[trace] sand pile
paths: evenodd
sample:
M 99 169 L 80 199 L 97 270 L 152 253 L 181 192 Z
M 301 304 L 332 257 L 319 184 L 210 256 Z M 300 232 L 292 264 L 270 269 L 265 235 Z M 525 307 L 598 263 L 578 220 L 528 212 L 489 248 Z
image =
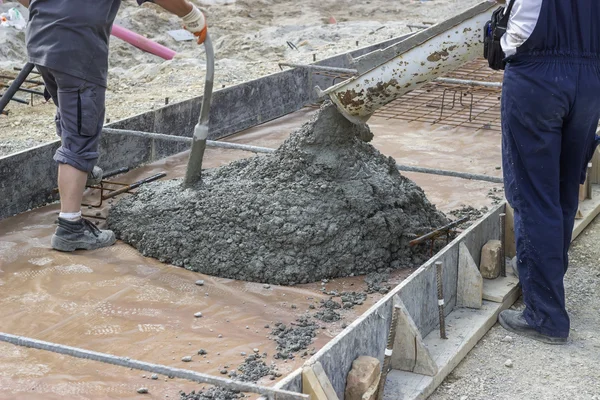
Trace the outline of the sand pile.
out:
M 418 265 L 427 257 L 407 245 L 412 234 L 444 225 L 448 221 L 427 199 L 423 191 L 410 180 L 400 175 L 393 159 L 385 157 L 373 147 L 360 139 L 370 137 L 369 127 L 352 125 L 329 103 L 298 130 L 272 155 L 249 158 L 206 172 L 203 181 L 193 188 L 183 190 L 179 179 L 145 186 L 136 196 L 123 199 L 111 211 L 108 221 L 119 237 L 137 248 L 145 255 L 199 272 L 222 277 L 278 284 L 314 282 L 322 279 L 366 274 L 373 271 Z

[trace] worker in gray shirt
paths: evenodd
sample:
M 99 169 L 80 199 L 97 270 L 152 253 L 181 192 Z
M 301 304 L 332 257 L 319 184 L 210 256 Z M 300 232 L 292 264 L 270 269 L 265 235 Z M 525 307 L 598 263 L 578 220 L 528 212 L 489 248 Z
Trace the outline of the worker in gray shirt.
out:
M 60 194 L 61 206 L 57 229 L 51 240 L 52 248 L 62 251 L 73 251 L 79 249 L 95 249 L 112 245 L 116 241 L 114 233 L 109 230 L 101 230 L 89 221 L 81 217 L 81 203 L 86 184 L 101 180 L 102 171 L 96 165 L 99 156 L 98 147 L 105 114 L 105 95 L 107 83 L 109 39 L 113 23 L 121 3 L 119 0 L 32 0 L 19 0 L 29 8 L 30 15 L 27 31 L 27 49 L 30 62 L 36 65 L 43 78 L 46 88 L 57 107 L 56 122 L 57 133 L 61 138 L 61 146 L 54 155 L 54 160 L 58 162 L 58 185 Z M 201 11 L 187 0 L 154 0 L 153 2 L 180 17 L 185 28 L 196 36 L 200 45 L 206 37 L 206 21 Z M 140 4 L 149 0 L 136 0 Z

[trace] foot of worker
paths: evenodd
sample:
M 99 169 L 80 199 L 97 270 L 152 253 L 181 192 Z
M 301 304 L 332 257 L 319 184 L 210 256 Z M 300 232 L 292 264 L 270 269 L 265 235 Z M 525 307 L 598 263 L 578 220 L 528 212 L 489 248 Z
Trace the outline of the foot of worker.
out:
M 52 247 L 56 250 L 60 251 L 69 252 L 77 250 L 92 250 L 113 245 L 116 241 L 114 233 L 109 230 L 101 230 L 94 225 L 94 223 L 79 216 L 79 218 L 74 220 L 66 219 L 58 217 L 58 227 L 51 240 Z
M 523 336 L 548 344 L 552 344 L 557 345 L 567 343 L 567 338 L 563 337 L 557 337 L 541 334 L 528 324 L 524 316 L 522 311 L 510 310 L 505 310 L 500 313 L 498 321 L 507 330 L 513 333 Z
M 61 210 L 58 220 L 58 226 L 51 240 L 52 249 L 69 252 L 81 249 L 86 250 L 96 249 L 113 245 L 116 241 L 114 233 L 109 230 L 100 230 L 91 222 L 81 217 L 80 207 L 84 190 L 87 182 L 101 179 L 102 169 L 94 168 L 90 173 L 82 171 L 66 163 L 59 163 L 59 190 L 61 198 Z

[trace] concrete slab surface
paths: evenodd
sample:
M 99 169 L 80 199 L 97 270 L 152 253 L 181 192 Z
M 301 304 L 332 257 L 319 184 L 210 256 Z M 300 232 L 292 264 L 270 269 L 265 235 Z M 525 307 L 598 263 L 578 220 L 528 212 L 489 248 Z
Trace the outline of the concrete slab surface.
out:
M 122 242 L 111 248 L 82 253 L 65 254 L 52 251 L 48 246 L 59 207 L 54 204 L 4 220 L 0 224 L 0 285 L 3 295 L 0 299 L 0 321 L 5 332 L 173 366 L 182 366 L 181 356 L 193 355 L 194 361 L 185 368 L 216 374 L 225 364 L 233 368 L 244 360 L 239 354 L 257 348 L 273 356 L 276 344 L 266 337 L 270 330 L 263 327 L 277 321 L 290 322 L 322 298 L 321 284 L 311 284 L 289 288 L 275 287 L 266 290 L 262 285 L 208 277 L 145 258 Z M 493 174 L 497 163 L 494 157 L 480 157 L 483 151 L 499 149 L 500 135 L 480 133 L 475 142 L 471 131 L 458 129 L 429 131 L 426 124 L 416 125 L 374 117 L 370 124 L 376 136 L 373 144 L 385 154 L 393 156 L 401 163 L 461 171 Z M 447 212 L 464 204 L 477 208 L 493 205 L 487 191 L 498 185 L 439 176 L 407 173 L 440 209 Z M 275 148 L 313 113 L 315 109 L 304 109 L 298 112 L 230 137 L 228 141 Z M 38 362 L 37 352 L 30 363 L 46 365 L 38 376 L 26 378 L 32 386 L 55 382 L 43 389 L 46 394 L 60 396 L 62 384 L 82 380 L 63 371 L 61 357 L 47 355 L 46 361 Z M 183 153 L 130 172 L 116 180 L 131 182 L 161 171 L 169 173 L 166 179 L 183 176 L 188 154 Z M 350 323 L 382 296 L 374 294 L 363 306 L 344 312 L 344 319 L 320 331 L 314 345 L 317 350 L 340 332 L 342 323 Z M 252 154 L 233 150 L 208 149 L 205 159 L 205 167 L 215 167 Z M 10 396 L 23 392 L 22 382 L 15 376 L 7 376 L 4 372 L 0 394 Z M 327 290 L 359 290 L 363 284 L 362 278 L 355 277 L 327 283 Z M 277 363 L 284 377 L 302 364 L 303 359 Z M 131 377 L 115 374 L 115 381 L 129 388 L 138 385 L 137 372 Z M 9 371 L 14 360 L 0 354 L 0 370 Z M 397 284 L 411 272 L 407 270 L 393 275 L 392 283 Z M 106 216 L 106 209 L 84 209 L 85 214 Z M 111 378 L 99 377 L 90 372 L 90 380 L 111 382 Z M 205 359 L 196 354 L 201 347 L 210 351 Z M 98 194 L 89 190 L 86 200 L 91 201 Z M 193 283 L 199 278 L 206 282 L 202 288 Z M 201 319 L 192 317 L 198 310 L 205 314 Z M 103 398 L 92 390 L 89 398 Z

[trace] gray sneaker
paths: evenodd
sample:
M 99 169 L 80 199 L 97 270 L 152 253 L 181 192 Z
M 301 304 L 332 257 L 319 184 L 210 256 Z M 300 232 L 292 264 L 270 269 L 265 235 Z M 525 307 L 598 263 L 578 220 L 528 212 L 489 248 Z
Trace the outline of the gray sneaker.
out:
M 567 343 L 567 338 L 557 337 L 542 334 L 538 332 L 532 327 L 529 325 L 523 316 L 523 312 L 514 310 L 505 310 L 500 313 L 498 320 L 502 327 L 511 332 L 548 344 L 558 345 Z
M 103 171 L 100 167 L 96 166 L 94 166 L 92 171 L 88 173 L 87 182 L 86 181 L 86 186 L 92 186 L 99 185 L 102 180 L 103 176 Z
M 58 227 L 51 239 L 52 248 L 59 251 L 70 252 L 80 249 L 87 250 L 91 250 L 111 246 L 116 242 L 116 238 L 113 232 L 109 230 L 101 230 L 95 226 L 92 222 L 82 218 L 77 221 L 69 221 L 58 217 Z

